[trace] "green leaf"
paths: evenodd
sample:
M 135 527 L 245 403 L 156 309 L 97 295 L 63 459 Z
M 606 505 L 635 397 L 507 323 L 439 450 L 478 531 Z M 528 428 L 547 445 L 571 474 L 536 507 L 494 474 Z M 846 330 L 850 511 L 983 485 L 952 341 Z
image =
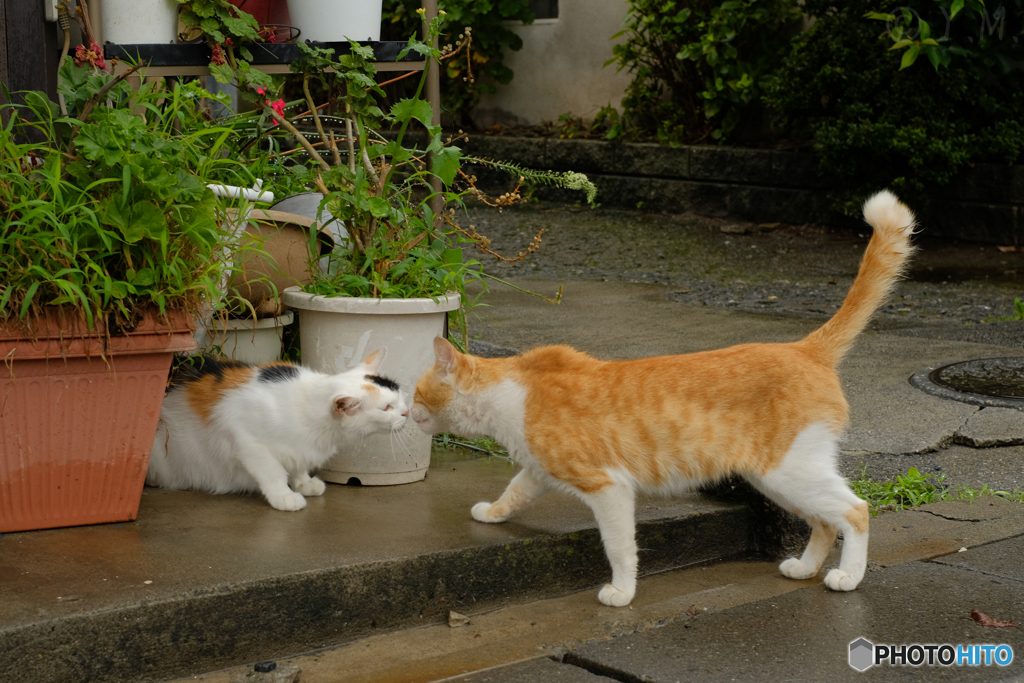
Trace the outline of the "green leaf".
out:
M 375 218 L 384 218 L 390 214 L 391 207 L 388 201 L 382 197 L 372 196 L 368 198 L 368 204 L 370 212 Z
M 964 5 L 964 0 L 953 0 L 950 9 L 950 19 L 952 20 L 963 9 Z
M 220 83 L 225 84 L 231 83 L 235 79 L 235 74 L 231 67 L 227 63 L 223 64 L 217 65 L 211 63 L 209 67 L 211 75 Z
M 433 157 L 431 171 L 440 178 L 445 185 L 450 185 L 453 181 L 461 165 L 461 148 L 451 146 L 445 148 L 439 152 Z
M 423 125 L 429 128 L 433 125 L 433 110 L 428 102 L 420 99 L 403 99 L 393 105 L 390 112 L 397 122 L 404 122 L 413 119 L 420 121 Z
M 917 45 L 913 45 L 907 49 L 902 58 L 901 63 L 900 70 L 907 68 L 913 64 L 916 60 L 920 51 L 920 47 Z

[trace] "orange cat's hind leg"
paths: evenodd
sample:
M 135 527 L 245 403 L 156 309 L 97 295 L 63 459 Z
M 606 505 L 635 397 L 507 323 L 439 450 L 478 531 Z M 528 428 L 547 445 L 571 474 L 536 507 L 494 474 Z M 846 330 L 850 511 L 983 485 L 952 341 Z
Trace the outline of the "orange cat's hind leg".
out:
M 752 484 L 784 508 L 799 513 L 812 527 L 812 536 L 801 559 L 789 558 L 780 565 L 780 571 L 788 577 L 798 579 L 808 578 L 817 574 L 835 539 L 837 530 L 842 532 L 844 541 L 839 567 L 829 571 L 823 581 L 829 589 L 840 591 L 853 591 L 863 578 L 867 564 L 868 530 L 869 517 L 867 504 L 856 496 L 835 469 L 836 437 L 823 423 L 814 423 L 799 434 L 778 466 L 760 476 L 747 476 Z
M 838 531 L 836 527 L 820 520 L 807 520 L 812 529 L 811 538 L 801 558 L 790 558 L 781 563 L 779 569 L 784 576 L 795 579 L 805 579 L 816 576 L 835 541 Z M 800 514 L 800 510 L 794 510 L 795 514 Z
M 513 478 L 500 498 L 493 503 L 481 502 L 473 506 L 471 513 L 475 520 L 487 523 L 498 523 L 506 521 L 512 514 L 528 505 L 548 490 L 528 469 L 524 468 Z

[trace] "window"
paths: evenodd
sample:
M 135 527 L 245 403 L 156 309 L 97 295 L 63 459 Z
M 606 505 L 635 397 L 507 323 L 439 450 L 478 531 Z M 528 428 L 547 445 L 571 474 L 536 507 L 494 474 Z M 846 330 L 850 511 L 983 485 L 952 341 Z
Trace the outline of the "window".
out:
M 531 0 L 530 5 L 535 14 L 537 19 L 555 19 L 559 17 L 558 8 L 558 0 Z

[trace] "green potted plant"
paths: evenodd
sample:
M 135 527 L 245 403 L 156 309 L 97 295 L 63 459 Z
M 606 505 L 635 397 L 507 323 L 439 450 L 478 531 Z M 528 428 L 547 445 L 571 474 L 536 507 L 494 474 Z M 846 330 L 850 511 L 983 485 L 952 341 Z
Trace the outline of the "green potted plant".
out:
M 243 165 L 221 157 L 232 130 L 211 123 L 198 104 L 210 94 L 191 84 L 168 88 L 153 82 L 134 92 L 121 76 L 115 78 L 88 61 L 75 65 L 69 57 L 61 66 L 59 90 L 69 112 L 66 116 L 41 92 L 18 93 L 23 104 L 0 106 L 0 303 L 0 355 L 5 363 L 0 392 L 0 532 L 135 519 L 173 353 L 193 349 L 193 318 L 199 309 L 220 301 L 230 255 L 222 205 L 207 186 L 211 182 L 249 185 L 253 181 Z M 15 101 L 4 86 L 5 100 Z
M 385 113 L 377 103 L 384 94 L 376 82 L 372 49 L 351 41 L 347 55 L 299 43 L 302 58 L 290 64 L 303 93 L 298 106 L 308 111 L 290 119 L 285 113 L 288 105 L 280 94 L 262 83 L 247 83 L 247 73 L 241 70 L 235 76 L 257 105 L 266 131 L 293 140 L 298 145 L 286 169 L 287 187 L 320 191 L 319 222 L 345 226 L 324 268 L 311 257 L 311 283 L 284 293 L 284 304 L 298 310 L 302 363 L 323 371 L 336 373 L 356 363 L 364 349 L 388 346 L 395 350 L 387 371 L 409 392 L 420 374 L 433 362 L 432 338 L 447 331 L 449 320 L 458 330 L 460 340 L 468 340 L 466 284 L 484 277 L 479 261 L 463 258 L 462 247 L 472 243 L 488 252 L 486 238 L 458 224 L 455 211 L 467 196 L 483 197 L 461 167 L 466 160 L 458 147 L 444 141 L 440 127 L 432 125 L 433 110 L 420 96 L 428 72 L 424 71 L 414 97 L 399 101 Z M 320 476 L 328 481 L 391 484 L 422 480 L 429 462 L 430 439 L 412 428 L 396 439 L 367 440 L 363 448 L 339 453 Z M 457 50 L 439 50 L 429 46 L 443 22 L 443 15 L 431 22 L 424 41 L 411 39 L 399 58 L 412 49 L 424 57 L 430 69 Z M 596 191 L 582 174 L 532 173 L 535 180 L 586 190 L 591 202 Z M 418 122 L 427 131 L 419 146 L 408 144 L 411 123 Z M 471 160 L 511 170 L 521 177 L 526 171 L 505 163 Z M 510 203 L 519 197 L 515 190 L 494 203 Z M 312 92 L 317 92 L 323 103 L 318 105 Z

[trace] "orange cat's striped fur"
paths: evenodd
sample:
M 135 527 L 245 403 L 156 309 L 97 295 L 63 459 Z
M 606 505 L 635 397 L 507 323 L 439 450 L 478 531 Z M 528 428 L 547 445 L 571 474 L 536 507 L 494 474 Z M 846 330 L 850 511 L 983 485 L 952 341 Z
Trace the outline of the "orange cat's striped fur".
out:
M 840 529 L 845 538 L 839 567 L 828 572 L 824 581 L 831 590 L 853 591 L 862 579 L 866 568 L 869 514 L 867 504 L 855 496 L 835 469 L 836 443 L 848 419 L 848 409 L 835 368 L 886 296 L 912 251 L 913 213 L 886 190 L 864 203 L 864 218 L 875 230 L 843 306 L 832 319 L 802 340 L 785 344 L 748 344 L 692 354 L 610 362 L 598 360 L 565 346 L 542 347 L 512 358 L 486 359 L 460 354 L 444 339 L 435 339 L 436 362 L 418 381 L 411 415 L 423 431 L 492 436 L 504 444 L 522 468 L 496 502 L 474 505 L 471 515 L 480 522 L 501 523 L 549 489 L 560 489 L 580 497 L 594 512 L 614 575 L 597 596 L 603 604 L 626 606 L 634 597 L 638 562 L 634 533 L 634 500 L 636 491 L 671 493 L 737 473 L 778 504 L 807 520 L 813 531 L 803 557 L 786 559 L 779 567 L 783 575 L 800 580 L 817 574 Z

